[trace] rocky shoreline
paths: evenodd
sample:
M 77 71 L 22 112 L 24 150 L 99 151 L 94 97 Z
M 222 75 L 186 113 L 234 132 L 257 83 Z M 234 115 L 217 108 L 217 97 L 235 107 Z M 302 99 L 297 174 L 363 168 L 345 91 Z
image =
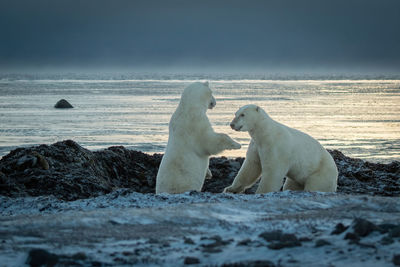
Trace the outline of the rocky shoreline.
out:
M 70 139 L 50 145 L 43 145 L 32 147 L 15 149 L 0 160 L 0 195 L 11 197 L 40 196 L 52 195 L 59 199 L 69 201 L 94 197 L 112 192 L 118 189 L 125 188 L 133 192 L 146 193 L 154 193 L 156 176 L 162 155 L 158 154 L 150 155 L 137 151 L 129 150 L 121 146 L 113 147 L 98 151 L 89 151 Z M 389 164 L 372 163 L 348 157 L 337 150 L 329 151 L 333 157 L 339 169 L 338 193 L 390 196 L 400 196 L 400 162 L 394 161 Z M 221 193 L 226 186 L 230 185 L 243 162 L 243 158 L 230 159 L 223 157 L 215 157 L 210 159 L 210 169 L 213 175 L 212 179 L 206 179 L 203 189 L 204 192 Z M 247 193 L 254 193 L 255 186 L 247 191 Z

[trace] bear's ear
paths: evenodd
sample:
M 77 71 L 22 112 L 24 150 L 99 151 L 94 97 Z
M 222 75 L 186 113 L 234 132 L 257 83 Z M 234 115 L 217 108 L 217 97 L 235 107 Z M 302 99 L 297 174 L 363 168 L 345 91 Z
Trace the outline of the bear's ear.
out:
M 204 85 L 208 87 L 209 86 L 209 82 L 207 81 L 203 83 L 205 84 Z

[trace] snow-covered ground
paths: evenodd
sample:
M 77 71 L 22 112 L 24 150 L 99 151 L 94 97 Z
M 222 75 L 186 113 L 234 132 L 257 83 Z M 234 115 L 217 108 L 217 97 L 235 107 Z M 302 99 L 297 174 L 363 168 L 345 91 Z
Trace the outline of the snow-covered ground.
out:
M 0 266 L 22 266 L 30 261 L 33 266 L 36 255 L 34 249 L 43 249 L 50 265 L 55 262 L 60 266 L 112 266 L 149 265 L 178 266 L 192 263 L 202 266 L 220 266 L 227 263 L 233 266 L 296 266 L 393 266 L 397 259 L 395 255 L 400 253 L 400 199 L 393 197 L 381 197 L 327 193 L 283 192 L 258 195 L 237 195 L 190 192 L 176 195 L 163 194 L 159 195 L 137 193 L 126 190 L 119 190 L 99 197 L 66 202 L 49 196 L 16 198 L 0 197 Z M 358 232 L 356 218 L 361 218 L 372 222 L 364 233 Z M 331 234 L 339 223 L 350 227 L 339 234 Z

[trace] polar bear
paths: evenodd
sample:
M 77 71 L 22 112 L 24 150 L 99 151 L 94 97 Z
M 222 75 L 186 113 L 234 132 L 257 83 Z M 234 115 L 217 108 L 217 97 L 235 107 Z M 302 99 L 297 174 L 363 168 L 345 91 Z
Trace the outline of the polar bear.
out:
M 249 145 L 245 160 L 231 186 L 224 189 L 224 192 L 239 193 L 252 186 L 259 177 L 262 176 L 256 193 L 266 193 L 280 190 L 286 175 L 286 181 L 282 190 L 297 190 L 314 191 L 335 192 L 337 187 L 338 170 L 332 156 L 322 146 L 319 142 L 307 134 L 295 129 L 286 126 L 271 119 L 265 111 L 256 105 L 247 105 L 242 107 L 236 112 L 235 117 L 230 125 L 235 131 L 248 131 L 251 137 L 251 141 Z
M 211 173 L 208 168 L 210 155 L 218 154 L 226 149 L 240 149 L 240 144 L 231 139 L 228 135 L 214 132 L 206 114 L 207 109 L 211 109 L 217 104 L 208 85 L 208 82 L 204 83 L 197 82 L 190 85 L 183 91 L 179 105 L 170 120 L 169 127 L 169 137 L 167 147 L 161 162 L 156 179 L 156 193 L 180 193 L 192 190 L 200 191 L 203 185 L 205 178 L 210 176 Z

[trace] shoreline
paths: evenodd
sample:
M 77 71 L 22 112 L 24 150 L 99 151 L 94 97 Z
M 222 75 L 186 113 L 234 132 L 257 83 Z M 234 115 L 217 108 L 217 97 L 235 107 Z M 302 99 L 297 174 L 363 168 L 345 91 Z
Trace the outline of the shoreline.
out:
M 42 145 L 15 149 L 0 160 L 0 195 L 13 197 L 53 195 L 57 198 L 69 201 L 78 199 L 94 197 L 112 192 L 118 189 L 126 189 L 141 193 L 155 193 L 155 180 L 162 155 L 156 153 L 152 155 L 137 151 L 127 149 L 122 146 L 111 147 L 96 151 L 87 150 L 72 140 L 66 140 L 49 145 Z M 336 149 L 330 152 L 334 159 L 339 170 L 338 187 L 338 193 L 392 196 L 400 196 L 400 161 L 394 161 L 388 164 L 374 163 L 348 157 Z M 225 187 L 230 185 L 240 168 L 244 158 L 211 157 L 209 167 L 213 175 L 212 179 L 206 179 L 202 191 L 213 193 L 221 193 Z M 247 194 L 254 193 L 257 183 L 246 191 Z
M 374 157 L 356 156 L 352 156 L 345 153 L 342 150 L 333 148 L 325 148 L 329 151 L 339 151 L 348 158 L 357 159 L 374 164 L 390 164 L 393 162 L 399 162 L 400 160 L 397 156 L 385 158 Z M 150 156 L 158 155 L 163 153 L 163 151 L 152 151 L 154 152 L 139 149 L 134 145 L 117 145 L 101 146 L 97 146 L 96 145 L 94 149 L 91 145 L 79 145 L 92 152 L 97 152 L 102 151 L 108 149 L 112 147 L 123 147 L 128 150 L 133 151 L 141 152 Z M 21 148 L 29 149 L 30 148 L 40 146 L 44 143 L 39 143 L 37 144 L 29 144 L 17 146 L 12 146 L 5 152 L 0 153 L 0 161 L 14 150 Z M 244 152 L 244 156 L 240 155 L 238 156 L 230 154 L 232 153 L 225 154 L 222 152 L 221 154 L 215 155 L 209 158 L 226 158 L 230 160 L 234 160 L 240 158 L 246 157 Z M 69 139 L 64 139 L 64 141 L 67 140 Z M 63 142 L 61 141 L 57 141 L 58 142 Z

